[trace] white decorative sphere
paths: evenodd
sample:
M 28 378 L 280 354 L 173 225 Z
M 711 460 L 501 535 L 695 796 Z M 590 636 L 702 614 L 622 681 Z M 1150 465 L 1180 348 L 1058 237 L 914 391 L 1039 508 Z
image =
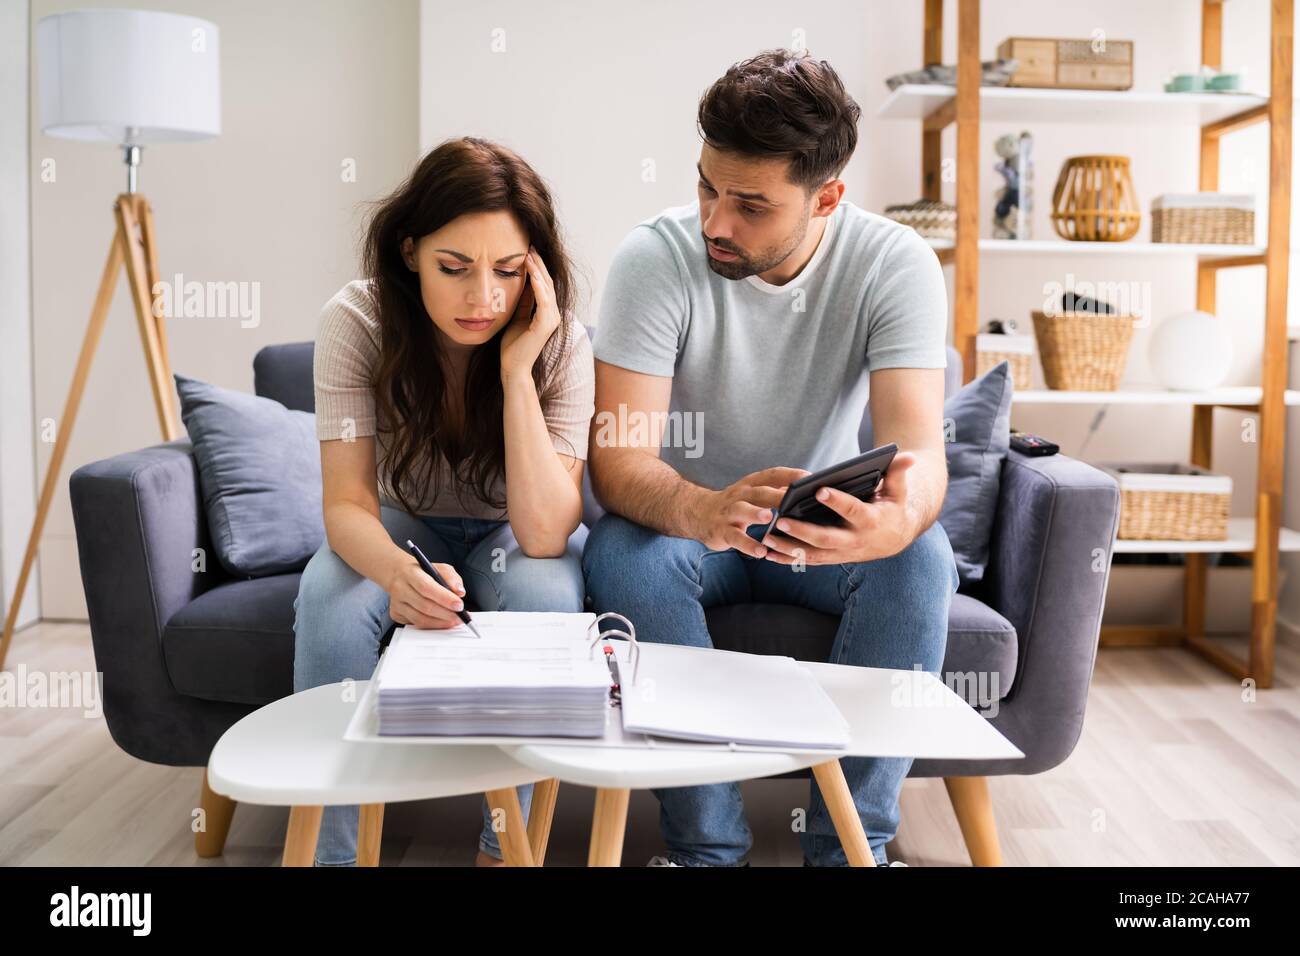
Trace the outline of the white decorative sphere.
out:
M 1233 343 L 1227 321 L 1204 311 L 1190 311 L 1169 316 L 1156 327 L 1149 341 L 1148 353 L 1149 363 L 1158 382 L 1170 390 L 1202 390 L 1215 388 L 1223 383 L 1229 373 L 1232 361 Z

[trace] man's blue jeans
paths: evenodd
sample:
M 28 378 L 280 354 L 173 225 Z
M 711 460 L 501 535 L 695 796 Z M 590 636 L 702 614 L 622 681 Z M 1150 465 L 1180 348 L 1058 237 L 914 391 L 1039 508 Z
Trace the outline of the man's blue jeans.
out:
M 450 563 L 462 575 L 468 602 L 485 611 L 550 611 L 581 612 L 585 605 L 580 557 L 587 530 L 581 526 L 570 538 L 565 555 L 554 558 L 529 558 L 522 553 L 507 522 L 480 519 L 419 517 L 382 505 L 380 519 L 393 540 L 404 546 L 408 537 L 435 563 Z M 347 679 L 369 680 L 377 663 L 381 638 L 393 627 L 386 590 L 355 571 L 326 544 L 317 551 L 304 570 L 295 602 L 294 692 Z M 356 865 L 359 808 L 354 804 L 324 808 L 314 861 L 319 865 Z M 497 859 L 502 856 L 485 799 L 484 824 L 478 847 Z M 521 807 L 526 822 L 533 790 L 531 784 L 517 788 Z
M 939 673 L 945 653 L 949 606 L 959 581 L 947 534 L 937 522 L 904 550 L 889 558 L 855 564 L 807 566 L 802 570 L 731 550 L 711 551 L 699 541 L 662 535 L 610 513 L 591 530 L 582 561 L 588 590 L 597 612 L 614 611 L 631 618 L 640 641 L 712 647 L 703 609 L 716 605 L 755 602 L 797 605 L 841 617 L 829 662 Z M 752 841 L 737 783 L 654 790 L 661 804 L 660 824 L 669 860 L 680 865 L 742 865 Z M 898 831 L 898 795 L 912 759 L 851 757 L 840 760 L 875 859 L 885 862 L 884 846 Z M 801 843 L 806 860 L 814 866 L 846 866 L 845 855 L 814 779 Z

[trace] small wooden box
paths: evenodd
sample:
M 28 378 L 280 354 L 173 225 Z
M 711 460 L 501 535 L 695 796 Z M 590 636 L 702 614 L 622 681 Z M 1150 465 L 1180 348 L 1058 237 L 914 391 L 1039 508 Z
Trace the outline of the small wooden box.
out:
M 1106 40 L 1101 50 L 1094 49 L 1093 41 L 1086 39 L 1038 38 L 1011 37 L 998 46 L 998 58 L 1017 59 L 1018 65 L 1008 84 L 1013 87 L 1107 90 L 1126 90 L 1132 87 L 1133 75 L 1134 43 L 1128 40 Z

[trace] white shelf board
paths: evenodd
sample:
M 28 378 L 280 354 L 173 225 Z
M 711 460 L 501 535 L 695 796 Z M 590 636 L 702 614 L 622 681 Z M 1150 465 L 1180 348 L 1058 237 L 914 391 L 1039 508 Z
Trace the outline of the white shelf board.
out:
M 986 238 L 978 240 L 978 251 L 983 254 L 1035 254 L 1098 255 L 1193 256 L 1204 258 L 1224 258 L 1262 255 L 1267 251 L 1265 246 L 1236 244 L 1157 243 L 1132 241 L 1116 242 L 1072 241 L 1058 239 L 1036 240 L 1014 240 Z M 927 243 L 937 251 L 954 249 L 955 241 L 946 239 L 926 239 Z
M 1198 391 L 1172 391 L 1153 386 L 1136 386 L 1110 392 L 1033 389 L 1013 392 L 1013 402 L 1020 404 L 1090 405 L 1112 404 L 1133 405 L 1253 405 L 1260 403 L 1263 392 L 1261 386 L 1230 386 Z M 1284 402 L 1289 406 L 1300 406 L 1300 390 L 1286 390 Z
M 985 86 L 980 88 L 980 121 L 1045 122 L 1079 123 L 1084 122 L 1153 125 L 1206 125 L 1267 103 L 1267 97 L 1249 93 L 1177 93 L 1118 91 L 1066 90 Z M 887 119 L 922 119 L 956 95 L 955 87 L 943 85 L 909 85 L 901 86 L 891 92 L 878 111 L 878 116 Z
M 1204 553 L 1253 552 L 1255 545 L 1255 520 L 1251 518 L 1228 518 L 1228 537 L 1222 540 L 1194 541 L 1116 540 L 1113 553 Z M 1300 532 L 1284 527 L 1280 531 L 1279 546 L 1281 551 L 1300 551 Z

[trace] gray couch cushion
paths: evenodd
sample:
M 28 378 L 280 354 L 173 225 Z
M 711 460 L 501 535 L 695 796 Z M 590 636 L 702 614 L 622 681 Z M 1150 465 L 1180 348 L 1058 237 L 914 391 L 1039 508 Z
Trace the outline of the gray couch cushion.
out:
M 254 390 L 257 395 L 272 399 L 291 409 L 307 412 L 314 412 L 314 342 L 308 341 L 262 347 L 254 357 Z
M 319 449 L 314 427 L 314 414 L 290 410 L 273 400 L 218 387 L 177 374 L 175 378 L 184 421 L 198 466 L 205 510 L 217 557 L 226 571 L 238 577 L 253 577 L 300 570 L 325 540 Z
M 261 705 L 291 694 L 294 649 L 293 608 L 301 574 L 287 574 L 228 583 L 204 593 L 178 612 L 163 630 L 163 650 L 169 677 L 178 692 L 209 700 Z M 749 603 L 710 608 L 705 613 L 715 646 L 722 649 L 791 656 L 802 661 L 827 661 L 840 619 L 796 606 Z M 1002 616 L 970 595 L 956 594 L 950 607 L 948 644 L 942 672 L 946 681 L 950 675 L 979 675 L 1001 699 L 1010 690 L 1017 666 L 1017 642 L 1014 627 Z
M 706 620 L 715 647 L 751 653 L 783 655 L 806 661 L 827 661 L 840 618 L 792 605 L 748 603 L 713 607 L 706 610 Z M 965 680 L 984 681 L 985 687 L 999 700 L 1010 691 L 1017 667 L 1017 641 L 1015 629 L 1005 618 L 973 596 L 957 593 L 950 606 L 948 642 L 942 669 L 945 680 L 951 675 L 958 675 Z
M 262 705 L 293 693 L 294 634 L 293 630 L 294 604 L 301 575 L 294 573 L 230 582 L 205 592 L 175 614 L 163 630 L 162 645 L 167 672 L 178 692 L 202 699 Z
M 1001 470 L 1009 448 L 1009 427 L 1012 387 L 1008 364 L 1004 361 L 968 384 L 944 403 L 947 459 L 949 474 L 947 492 L 939 518 L 948 534 L 963 587 L 981 580 L 988 560 L 990 539 L 998 501 Z

